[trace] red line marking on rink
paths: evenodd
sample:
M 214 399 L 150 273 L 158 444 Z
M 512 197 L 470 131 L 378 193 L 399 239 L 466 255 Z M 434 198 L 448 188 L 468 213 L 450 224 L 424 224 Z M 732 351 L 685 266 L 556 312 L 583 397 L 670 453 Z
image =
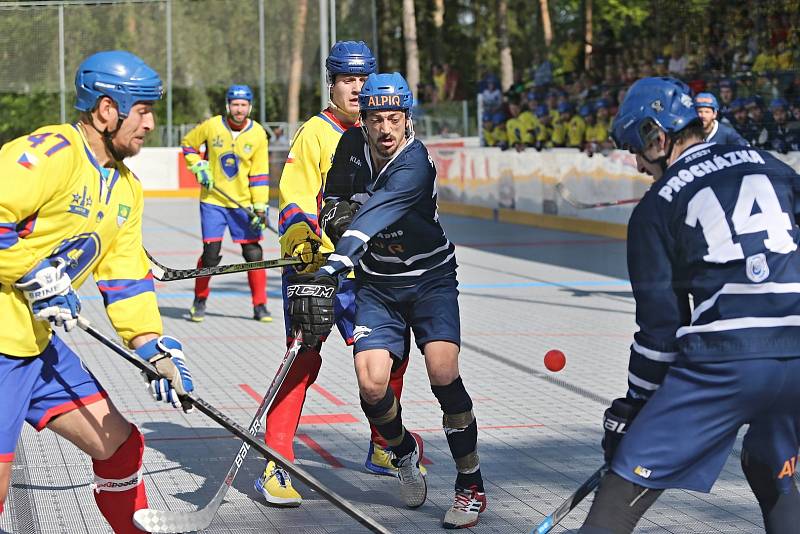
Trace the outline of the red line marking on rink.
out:
M 263 399 L 263 396 L 259 395 L 254 389 L 247 384 L 239 384 L 240 389 L 241 389 L 260 404 Z
M 328 400 L 336 406 L 343 406 L 347 404 L 343 401 L 318 384 L 312 384 L 311 387 L 313 390 L 317 392 Z
M 518 425 L 478 425 L 478 431 L 483 430 L 503 429 L 524 428 L 540 428 L 546 426 L 542 424 L 520 424 Z M 442 428 L 427 428 L 423 429 L 411 429 L 412 432 L 438 432 L 442 431 Z
M 345 466 L 340 462 L 330 453 L 309 436 L 303 433 L 299 433 L 295 436 L 330 464 L 333 468 L 342 468 Z
M 335 424 L 352 423 L 356 423 L 359 421 L 351 414 L 320 414 L 318 415 L 301 415 L 299 423 L 302 425 Z

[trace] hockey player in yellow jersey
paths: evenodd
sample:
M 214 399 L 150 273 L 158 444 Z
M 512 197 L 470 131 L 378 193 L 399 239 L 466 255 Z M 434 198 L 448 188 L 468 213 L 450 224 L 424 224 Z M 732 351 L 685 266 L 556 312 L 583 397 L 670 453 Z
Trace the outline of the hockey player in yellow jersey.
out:
M 321 254 L 332 252 L 333 246 L 320 227 L 320 205 L 327 175 L 336 147 L 343 132 L 357 123 L 359 110 L 358 95 L 368 75 L 376 70 L 376 61 L 367 45 L 363 42 L 345 41 L 334 44 L 326 61 L 329 86 L 329 106 L 303 124 L 293 139 L 279 185 L 279 232 L 282 254 L 286 256 L 300 255 L 308 262 L 304 271 L 312 273 L 326 261 Z M 305 347 L 294 362 L 267 415 L 265 437 L 266 444 L 290 460 L 294 460 L 293 442 L 308 388 L 315 382 L 322 363 L 320 343 L 312 347 Z M 302 500 L 284 469 L 270 461 L 255 486 L 270 504 L 282 506 L 299 506 Z M 342 281 L 337 296 L 337 326 L 347 344 L 352 346 L 355 309 L 354 280 L 349 278 Z M 391 453 L 374 427 L 365 465 L 371 472 L 395 476 L 396 470 L 391 464 Z M 293 341 L 286 292 L 287 278 L 298 273 L 292 268 L 287 268 L 283 274 L 284 317 L 288 344 Z M 392 385 L 396 395 L 400 396 L 405 365 L 400 365 L 392 374 Z
M 267 135 L 262 126 L 248 117 L 252 107 L 253 93 L 247 85 L 231 85 L 226 94 L 226 116 L 218 115 L 205 121 L 190 131 L 180 143 L 187 165 L 201 185 L 200 205 L 203 251 L 198 261 L 198 267 L 216 266 L 220 263 L 222 238 L 227 227 L 234 242 L 241 245 L 243 258 L 249 262 L 263 260 L 263 252 L 259 242 L 263 239 L 262 230 L 266 229 L 269 182 L 268 149 Z M 266 282 L 266 270 L 248 271 L 248 280 L 251 292 L 254 318 L 261 322 L 271 322 L 272 318 L 267 309 Z M 203 322 L 210 286 L 210 276 L 195 280 L 195 296 L 190 312 L 191 321 Z M 251 206 L 256 216 L 252 218 L 237 204 Z M 206 148 L 205 157 L 201 158 L 199 151 L 203 144 Z
M 7 494 L 16 443 L 25 421 L 38 430 L 49 428 L 91 456 L 95 480 L 91 491 L 99 508 L 116 534 L 141 534 L 131 519 L 134 511 L 148 506 L 141 470 L 145 440 L 137 427 L 126 420 L 109 400 L 107 392 L 55 332 L 52 327 L 74 328 L 80 311 L 80 301 L 75 291 L 91 274 L 101 292 L 109 319 L 124 342 L 156 367 L 162 377 L 149 383 L 155 399 L 180 407 L 178 396 L 194 390 L 180 342 L 162 334 L 162 323 L 156 301 L 153 279 L 141 241 L 143 198 L 141 184 L 121 160 L 139 153 L 146 134 L 154 128 L 153 104 L 163 95 L 160 76 L 135 55 L 122 51 L 107 51 L 90 55 L 78 68 L 75 81 L 80 119 L 76 124 L 46 126 L 6 144 L 0 151 L 0 316 L 3 320 L 0 341 L 0 514 Z

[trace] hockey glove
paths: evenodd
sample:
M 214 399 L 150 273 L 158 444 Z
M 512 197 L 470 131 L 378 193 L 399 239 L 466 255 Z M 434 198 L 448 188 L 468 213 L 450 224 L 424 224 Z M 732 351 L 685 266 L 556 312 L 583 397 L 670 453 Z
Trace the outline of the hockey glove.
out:
M 322 229 L 331 240 L 335 246 L 352 222 L 354 216 L 354 212 L 349 202 L 345 200 L 329 200 L 323 207 L 320 213 L 320 222 Z
M 299 273 L 314 273 L 326 262 L 325 257 L 319 251 L 322 241 L 318 235 L 310 230 L 308 226 L 304 223 L 296 223 L 288 228 L 284 234 L 280 236 L 283 251 L 291 251 L 291 255 L 299 258 L 305 263 L 294 267 L 295 271 Z
M 643 406 L 643 402 L 627 398 L 617 398 L 612 403 L 611 407 L 605 411 L 603 419 L 604 435 L 601 445 L 604 451 L 605 462 L 610 463 L 618 446 L 628 429 L 634 419 Z
M 194 174 L 199 184 L 209 190 L 213 189 L 214 183 L 213 175 L 209 167 L 208 161 L 204 160 L 201 160 L 190 167 L 190 171 Z
M 250 219 L 250 223 L 251 227 L 255 230 L 266 230 L 268 226 L 267 221 L 268 207 L 264 204 L 253 204 L 253 211 L 256 216 Z
M 154 365 L 160 377 L 145 376 L 145 380 L 149 383 L 149 388 L 155 400 L 166 402 L 177 408 L 183 408 L 184 412 L 188 413 L 192 411 L 192 405 L 188 403 L 182 403 L 180 397 L 194 390 L 192 375 L 187 366 L 181 344 L 177 339 L 167 336 L 162 336 L 148 342 L 141 346 L 135 351 L 138 356 Z
M 315 347 L 328 336 L 334 323 L 334 299 L 338 284 L 336 279 L 328 275 L 301 274 L 288 277 L 287 294 L 289 301 L 289 312 L 292 330 L 300 329 L 303 335 L 302 344 L 308 347 Z
M 78 315 L 81 309 L 80 300 L 71 285 L 71 279 L 65 271 L 67 264 L 63 257 L 44 260 L 15 284 L 28 301 L 35 317 L 40 320 L 49 321 L 57 326 L 62 326 L 68 331 L 76 326 Z

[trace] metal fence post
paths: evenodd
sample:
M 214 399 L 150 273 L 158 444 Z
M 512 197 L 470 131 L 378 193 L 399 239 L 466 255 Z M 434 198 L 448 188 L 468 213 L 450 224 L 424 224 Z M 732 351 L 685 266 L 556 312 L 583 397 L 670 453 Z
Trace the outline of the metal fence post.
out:
M 172 0 L 166 0 L 166 45 L 167 95 L 167 136 L 166 143 L 169 147 L 173 146 L 173 119 L 172 98 L 173 94 L 172 49 Z
M 59 34 L 58 38 L 59 46 L 59 70 L 60 114 L 60 123 L 66 123 L 66 95 L 65 72 L 65 58 L 64 25 L 64 5 L 62 1 L 58 7 L 58 17 Z
M 266 97 L 266 81 L 265 58 L 265 33 L 264 10 L 264 0 L 258 0 L 259 32 L 259 83 L 260 87 L 259 92 L 259 123 L 266 123 L 266 107 L 265 103 Z

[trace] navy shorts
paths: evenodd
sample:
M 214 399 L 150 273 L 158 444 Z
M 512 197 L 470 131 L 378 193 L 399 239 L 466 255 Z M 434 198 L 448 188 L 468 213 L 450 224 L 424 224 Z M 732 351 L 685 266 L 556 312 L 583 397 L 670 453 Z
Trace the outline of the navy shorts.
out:
M 454 272 L 407 287 L 394 287 L 375 284 L 360 284 L 356 293 L 355 353 L 373 349 L 387 349 L 393 357 L 401 359 L 407 356 L 407 332 L 409 327 L 413 332 L 417 346 L 421 351 L 425 344 L 432 341 L 447 341 L 460 345 L 460 321 L 458 303 L 458 283 Z
M 800 439 L 800 358 L 739 360 L 732 362 L 676 364 L 669 371 L 663 383 L 637 416 L 619 445 L 612 463 L 612 470 L 625 479 L 645 487 L 657 489 L 678 488 L 706 492 L 712 488 L 734 446 L 738 431 L 745 423 L 750 425 L 744 440 L 744 447 L 750 456 L 771 467 L 782 491 L 788 491 L 791 486 Z
M 339 288 L 335 296 L 334 310 L 337 328 L 348 346 L 352 345 L 354 341 L 353 337 L 353 333 L 355 318 L 355 303 L 356 299 L 355 294 L 355 280 L 351 278 L 345 278 L 340 281 Z M 282 290 L 285 328 L 287 339 L 287 347 L 293 340 L 292 332 L 288 307 L 289 300 L 287 296 L 287 277 L 295 273 L 286 268 L 282 276 Z
M 52 419 L 59 415 L 106 398 L 107 394 L 99 383 L 84 366 L 79 357 L 54 334 L 52 340 L 41 354 L 35 357 L 12 357 L 0 354 L 0 439 L 0 463 L 13 461 L 14 452 L 24 421 L 41 431 Z
M 204 243 L 222 241 L 226 227 L 228 228 L 232 239 L 235 243 L 254 243 L 264 239 L 260 229 L 254 229 L 250 224 L 250 217 L 242 208 L 228 208 L 200 201 L 200 212 L 202 239 Z

